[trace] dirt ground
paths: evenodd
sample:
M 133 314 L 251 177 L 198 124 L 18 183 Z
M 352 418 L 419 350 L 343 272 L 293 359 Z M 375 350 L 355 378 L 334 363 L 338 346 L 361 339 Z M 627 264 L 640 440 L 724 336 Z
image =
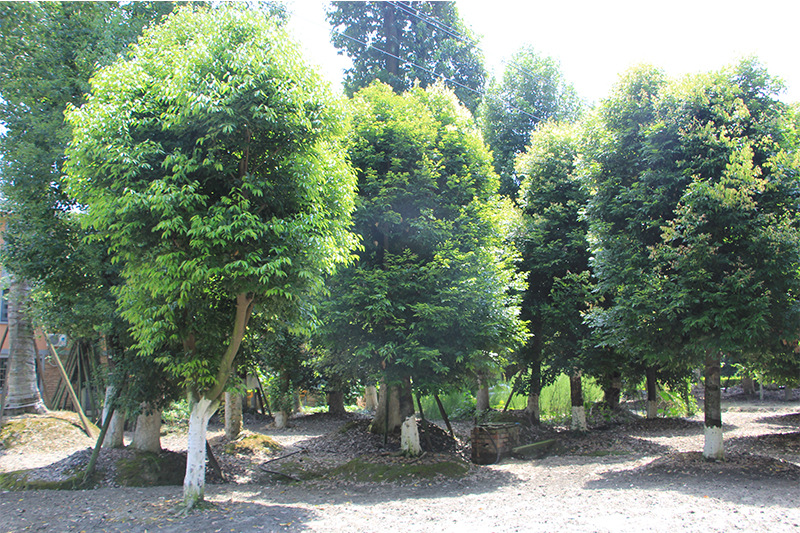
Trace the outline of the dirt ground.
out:
M 177 514 L 182 499 L 180 485 L 141 488 L 105 486 L 91 490 L 72 491 L 36 490 L 0 493 L 0 531 L 123 532 L 359 531 L 459 532 L 562 531 L 704 531 L 800 531 L 800 403 L 797 390 L 793 402 L 774 395 L 763 402 L 731 393 L 722 405 L 727 461 L 709 464 L 700 457 L 703 439 L 702 417 L 598 422 L 588 434 L 577 435 L 555 428 L 526 432 L 526 439 L 558 438 L 560 445 L 554 454 L 538 460 L 506 458 L 496 465 L 470 466 L 465 474 L 409 477 L 394 481 L 364 480 L 353 474 L 333 474 L 297 482 L 281 474 L 266 473 L 262 467 L 277 472 L 290 463 L 301 470 L 282 470 L 296 475 L 304 469 L 333 468 L 359 457 L 386 464 L 405 460 L 394 457 L 379 437 L 365 434 L 363 421 L 355 414 L 344 420 L 318 415 L 295 417 L 291 429 L 275 430 L 264 417 L 247 417 L 245 435 L 268 435 L 283 446 L 280 451 L 228 453 L 220 426 L 211 425 L 210 440 L 229 482 L 206 484 L 207 507 L 182 517 Z M 27 467 L 43 479 L 55 479 L 86 460 L 92 442 L 76 428 L 41 442 L 31 435 L 25 445 L 0 450 L 0 473 Z M 459 448 L 427 454 L 416 463 L 424 470 L 433 469 L 439 460 L 455 460 L 469 451 L 464 441 Z M 181 431 L 168 433 L 162 440 L 164 447 L 178 452 L 186 444 Z M 123 451 L 103 454 L 101 466 Z M 263 464 L 299 449 L 306 452 Z M 466 436 L 470 424 L 460 424 L 456 430 Z

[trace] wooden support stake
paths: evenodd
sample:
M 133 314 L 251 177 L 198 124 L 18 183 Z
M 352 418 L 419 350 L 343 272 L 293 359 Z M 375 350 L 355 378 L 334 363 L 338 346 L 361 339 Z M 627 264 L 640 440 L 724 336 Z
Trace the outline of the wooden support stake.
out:
M 85 431 L 90 438 L 94 438 L 96 437 L 91 427 L 91 425 L 84 412 L 68 377 L 58 354 L 51 342 L 46 332 L 44 332 L 45 339 L 51 352 L 55 359 L 64 380 L 66 384 L 72 400 L 76 407 L 80 419 Z
M 451 425 L 449 418 L 441 401 L 437 393 L 434 393 L 433 395 L 436 402 L 441 415 L 452 438 L 455 438 L 454 432 Z

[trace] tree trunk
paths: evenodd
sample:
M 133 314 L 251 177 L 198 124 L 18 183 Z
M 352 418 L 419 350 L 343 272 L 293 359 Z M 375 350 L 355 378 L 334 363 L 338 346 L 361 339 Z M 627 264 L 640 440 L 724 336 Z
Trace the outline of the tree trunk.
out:
M 274 423 L 276 429 L 284 429 L 288 427 L 288 421 L 291 414 L 288 410 L 275 410 Z
M 485 372 L 479 372 L 477 375 L 478 388 L 476 396 L 476 410 L 478 413 L 489 410 L 490 406 L 489 390 L 487 376 Z
M 377 387 L 373 385 L 370 385 L 365 388 L 364 401 L 365 399 L 365 409 L 368 411 L 376 411 L 378 404 L 378 396 Z
M 535 426 L 539 426 L 541 422 L 540 400 L 541 388 L 541 367 L 538 362 L 531 365 L 531 374 L 529 384 L 529 391 L 527 405 L 525 409 L 525 412 L 531 424 Z
M 109 423 L 108 428 L 102 443 L 102 448 L 122 448 L 124 445 L 124 415 L 119 411 L 115 409 L 111 414 L 111 419 Z M 114 387 L 109 385 L 106 389 L 106 393 L 105 397 L 104 406 L 102 413 L 102 418 L 104 425 L 107 418 L 115 394 Z
M 42 399 L 38 384 L 36 368 L 36 359 L 37 353 L 34 341 L 33 327 L 28 316 L 29 288 L 27 283 L 13 275 L 10 282 L 9 299 L 8 322 L 10 347 L 6 373 L 7 391 L 5 402 L 5 414 L 11 416 L 26 413 L 46 413 L 47 409 Z
M 586 431 L 587 427 L 582 386 L 581 371 L 575 371 L 570 377 L 570 389 L 572 412 L 571 429 L 574 431 Z
M 705 363 L 705 388 L 704 411 L 705 415 L 704 446 L 703 454 L 707 459 L 720 460 L 724 459 L 723 434 L 721 416 L 721 389 L 720 382 L 721 368 L 719 355 L 707 355 Z
M 604 404 L 611 410 L 619 410 L 622 388 L 622 383 L 621 374 L 618 372 L 613 372 L 609 377 L 608 385 L 604 392 Z
M 793 400 L 793 389 L 791 385 L 787 384 L 784 389 L 784 401 L 785 401 L 789 402 Z
M 752 376 L 746 374 L 742 379 L 742 385 L 743 393 L 746 395 L 754 396 L 756 391 L 755 390 L 755 384 Z
M 155 410 L 147 411 L 147 407 L 143 406 L 144 412 L 138 416 L 135 429 L 132 443 L 132 447 L 139 450 L 157 453 L 162 450 L 160 441 L 161 419 L 161 410 Z
M 656 369 L 652 367 L 646 368 L 646 380 L 647 400 L 646 415 L 648 419 L 653 419 L 657 418 L 658 411 L 657 408 L 658 404 L 657 395 L 657 390 Z
M 401 450 L 404 455 L 408 457 L 418 457 L 422 452 L 420 443 L 419 434 L 416 417 L 413 414 L 405 419 L 401 427 Z
M 384 386 L 382 383 L 378 406 L 374 419 L 370 425 L 370 431 L 377 434 L 392 433 L 398 431 L 403 422 L 406 418 L 414 413 L 413 401 L 410 378 L 406 378 L 401 385 Z
M 230 441 L 235 440 L 241 432 L 242 428 L 242 397 L 239 393 L 225 392 L 225 429 L 226 439 Z
M 206 438 L 208 421 L 217 409 L 219 403 L 204 397 L 196 400 L 190 395 L 190 407 L 189 430 L 187 440 L 187 467 L 184 482 L 184 502 L 187 509 L 191 509 L 204 498 L 206 452 Z
M 342 391 L 329 391 L 327 395 L 328 412 L 333 416 L 342 417 L 346 415 L 346 411 L 344 403 L 344 395 Z

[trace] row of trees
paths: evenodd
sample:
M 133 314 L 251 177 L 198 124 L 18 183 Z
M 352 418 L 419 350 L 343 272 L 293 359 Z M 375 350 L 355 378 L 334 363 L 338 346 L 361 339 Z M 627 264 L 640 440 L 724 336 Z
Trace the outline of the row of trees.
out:
M 672 82 L 650 67 L 630 72 L 595 112 L 581 114 L 578 100 L 552 61 L 523 48 L 502 79 L 491 82 L 482 100 L 484 76 L 478 50 L 450 3 L 339 3 L 331 7 L 334 40 L 355 62 L 346 79 L 347 103 L 334 99 L 282 30 L 285 15 L 279 8 L 185 7 L 150 28 L 123 58 L 107 47 L 96 57 L 69 43 L 40 43 L 34 20 L 135 37 L 146 23 L 156 21 L 172 6 L 135 4 L 46 4 L 3 7 L 4 21 L 26 10 L 32 23 L 4 42 L 3 72 L 28 72 L 20 86 L 4 85 L 4 189 L 11 211 L 7 265 L 34 283 L 42 323 L 78 338 L 102 338 L 117 367 L 112 379 L 130 410 L 168 400 L 178 387 L 187 392 L 191 408 L 185 499 L 189 507 L 202 499 L 206 425 L 239 366 L 261 361 L 280 374 L 277 387 L 286 394 L 297 385 L 302 364 L 312 360 L 334 393 L 350 384 L 384 382 L 373 431 L 390 431 L 413 411 L 412 390 L 425 394 L 466 386 L 514 363 L 536 421 L 539 390 L 560 371 L 572 376 L 576 421 L 581 419 L 580 377 L 588 374 L 601 380 L 613 405 L 623 374 L 641 373 L 673 383 L 699 364 L 706 365 L 708 456 L 721 455 L 718 379 L 720 354 L 783 376 L 798 377 L 797 338 L 797 116 L 777 99 L 778 84 L 753 60 L 717 73 Z M 69 50 L 72 56 L 52 60 L 75 66 L 57 83 L 42 79 L 46 68 L 21 69 Z M 79 87 L 56 102 L 54 85 Z M 446 90 L 439 74 L 472 90 Z M 58 114 L 68 105 L 68 126 Z

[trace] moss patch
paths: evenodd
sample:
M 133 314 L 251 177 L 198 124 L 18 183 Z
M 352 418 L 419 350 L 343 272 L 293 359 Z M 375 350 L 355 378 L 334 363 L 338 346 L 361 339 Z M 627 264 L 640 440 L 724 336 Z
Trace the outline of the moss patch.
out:
M 169 485 L 181 485 L 186 471 L 186 458 L 184 454 L 167 451 L 157 453 L 137 451 L 132 457 L 119 459 L 116 464 L 117 477 L 116 482 L 124 486 L 139 487 Z
M 86 438 L 88 443 L 92 441 L 83 431 L 78 418 L 76 414 L 55 411 L 45 415 L 22 415 L 9 418 L 0 428 L 0 449 L 9 449 L 13 447 L 36 446 L 44 446 L 55 441 L 78 442 Z
M 275 453 L 280 452 L 283 448 L 280 444 L 271 437 L 266 435 L 251 433 L 243 436 L 233 441 L 226 444 L 222 451 L 227 454 L 243 454 L 252 455 L 259 452 L 264 453 Z
M 102 472 L 95 472 L 95 474 L 84 487 L 82 484 L 84 474 L 83 470 L 76 471 L 73 475 L 65 479 L 54 481 L 50 481 L 38 479 L 30 479 L 31 470 L 22 470 L 4 473 L 0 473 L 0 490 L 16 491 L 37 490 L 75 490 L 81 488 L 92 488 L 96 486 L 98 481 L 102 476 Z

